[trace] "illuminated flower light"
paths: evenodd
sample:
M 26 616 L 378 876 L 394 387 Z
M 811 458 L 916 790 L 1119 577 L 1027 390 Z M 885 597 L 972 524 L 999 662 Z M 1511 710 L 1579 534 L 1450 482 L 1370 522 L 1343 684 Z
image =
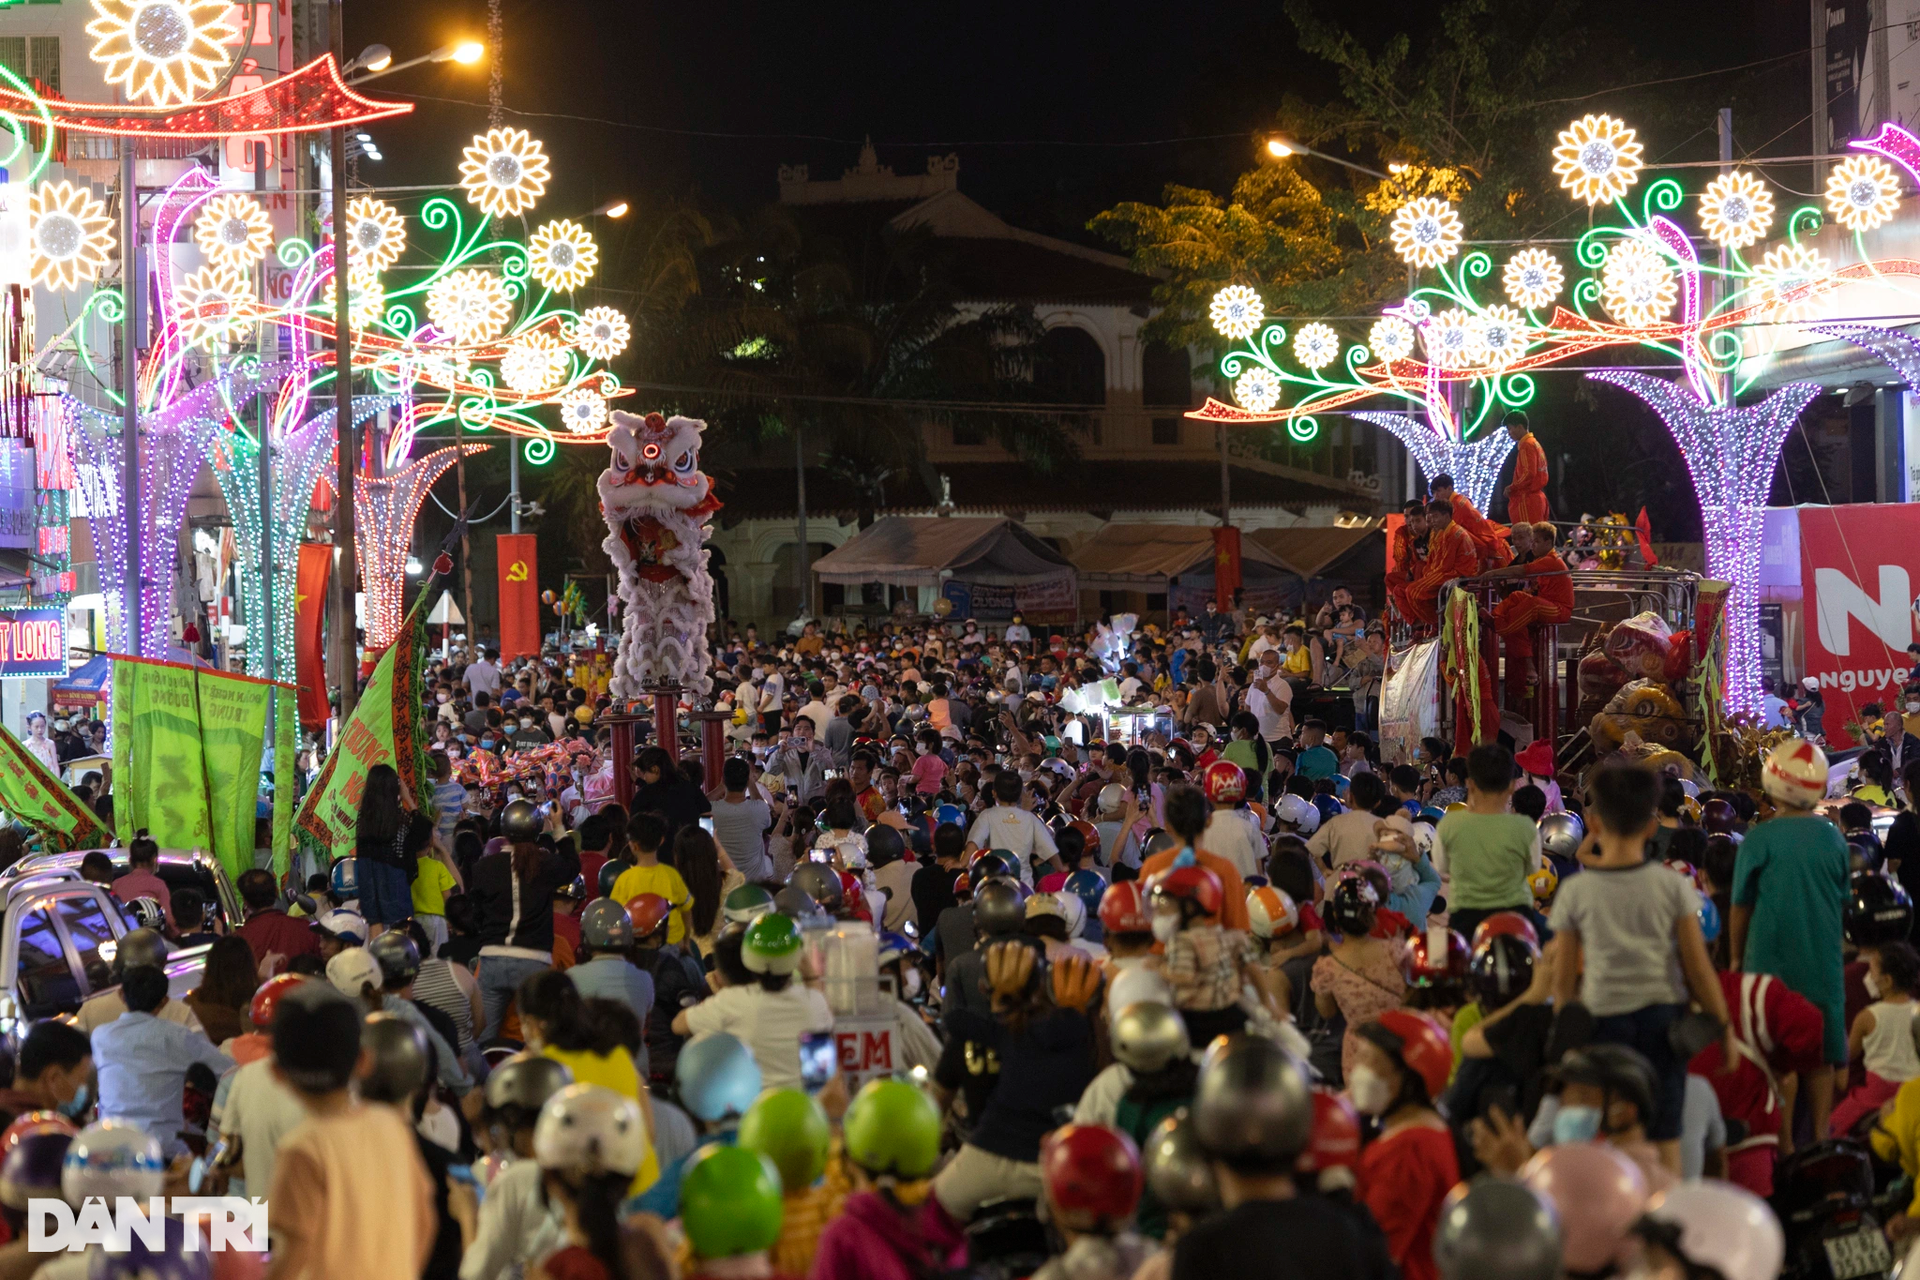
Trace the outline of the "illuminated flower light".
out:
M 504 331 L 511 314 L 511 300 L 503 283 L 490 273 L 475 269 L 466 269 L 449 273 L 428 290 L 427 308 L 430 319 L 458 343 L 470 345 L 488 341 Z
M 1273 372 L 1261 366 L 1255 366 L 1239 378 L 1234 384 L 1233 392 L 1236 402 L 1243 408 L 1254 413 L 1266 413 L 1272 410 L 1281 398 L 1282 388 L 1281 382 Z
M 630 326 L 625 317 L 611 307 L 591 307 L 583 312 L 578 323 L 571 328 L 570 338 L 574 345 L 591 359 L 609 361 L 624 351 L 630 341 Z
M 1463 239 L 1462 223 L 1457 213 L 1447 201 L 1429 197 L 1420 197 L 1409 202 L 1396 211 L 1390 225 L 1392 245 L 1396 253 L 1405 261 L 1417 267 L 1438 267 L 1452 258 L 1458 251 Z
M 1609 252 L 1602 272 L 1601 291 L 1605 308 L 1619 324 L 1635 328 L 1646 327 L 1664 321 L 1677 303 L 1678 286 L 1670 265 L 1664 257 L 1636 239 L 1616 243 Z
M 1775 314 L 1791 319 L 1804 312 L 1809 298 L 1789 299 L 1789 295 L 1824 280 L 1831 272 L 1830 263 L 1816 250 L 1795 244 L 1786 244 L 1768 251 L 1754 269 L 1754 276 L 1760 287 L 1762 300 L 1774 303 Z
M 61 180 L 40 185 L 31 194 L 29 205 L 31 224 L 31 275 L 33 283 L 55 290 L 67 290 L 95 277 L 107 263 L 114 246 L 105 205 L 86 189 Z
M 1637 180 L 1643 149 L 1634 130 L 1610 115 L 1586 115 L 1561 132 L 1554 152 L 1554 170 L 1563 188 L 1591 206 L 1619 199 Z
M 1486 345 L 1479 318 L 1461 309 L 1452 308 L 1438 314 L 1421 330 L 1429 361 L 1436 366 L 1448 369 L 1468 368 L 1482 363 L 1486 355 Z
M 568 431 L 575 434 L 588 434 L 598 431 L 604 424 L 607 418 L 607 408 L 605 399 L 588 388 L 579 388 L 566 394 L 560 402 L 562 421 Z
M 501 359 L 500 366 L 502 380 L 508 388 L 526 394 L 535 394 L 547 390 L 567 377 L 568 362 L 566 349 L 557 338 L 544 331 L 534 331 L 516 340 Z
M 417 377 L 443 387 L 450 387 L 470 381 L 472 369 L 471 361 L 460 355 L 439 350 L 420 350 L 409 348 L 403 359 L 413 364 Z
M 504 126 L 478 136 L 464 149 L 459 178 L 469 200 L 490 215 L 498 217 L 516 215 L 531 207 L 543 193 L 551 174 L 543 145 L 523 130 Z
M 1389 364 L 1412 356 L 1415 340 L 1415 330 L 1409 322 L 1397 316 L 1387 316 L 1376 322 L 1369 331 L 1368 344 L 1371 353 L 1382 362 Z
M 363 265 L 376 272 L 388 268 L 398 261 L 405 247 L 406 235 L 403 220 L 397 211 L 386 202 L 372 197 L 360 197 L 348 202 L 346 237 L 351 270 Z
M 1293 346 L 1295 356 L 1304 367 L 1316 371 L 1333 362 L 1339 356 L 1340 342 L 1336 332 L 1325 324 L 1311 323 L 1302 327 L 1296 336 Z
M 1740 249 L 1762 240 L 1774 220 L 1774 202 L 1770 190 L 1754 175 L 1745 171 L 1736 171 L 1718 177 L 1708 184 L 1700 198 L 1699 218 L 1702 229 L 1711 240 L 1725 248 Z
M 1265 319 L 1263 302 L 1256 291 L 1244 285 L 1228 285 L 1213 295 L 1210 306 L 1210 319 L 1216 331 L 1231 340 L 1243 340 L 1255 332 Z
M 1551 252 L 1538 248 L 1527 248 L 1516 253 L 1505 266 L 1502 278 L 1504 290 L 1511 301 L 1517 306 L 1530 309 L 1539 309 L 1552 303 L 1563 290 L 1565 278 L 1561 265 Z
M 1877 157 L 1856 155 L 1839 163 L 1830 173 L 1825 190 L 1827 208 L 1838 221 L 1851 230 L 1859 232 L 1873 229 L 1892 219 L 1897 210 L 1899 198 L 1899 181 L 1892 168 Z
M 1484 364 L 1497 368 L 1503 367 L 1524 355 L 1529 344 L 1529 331 L 1524 317 L 1511 307 L 1501 304 L 1486 307 L 1480 318 L 1480 332 L 1485 351 Z
M 584 228 L 570 219 L 558 219 L 542 226 L 533 233 L 528 244 L 529 270 L 538 281 L 554 291 L 570 291 L 584 284 L 592 275 L 598 259 L 597 246 Z
M 204 256 L 215 265 L 235 270 L 248 270 L 261 260 L 272 246 L 273 230 L 267 211 L 253 197 L 242 194 L 227 194 L 212 199 L 195 221 L 195 242 Z
M 249 278 L 238 270 L 218 265 L 209 265 L 184 277 L 176 291 L 176 317 L 188 345 L 211 349 L 217 342 L 237 343 L 245 340 L 254 327 L 251 319 L 234 314 L 253 300 Z
M 348 275 L 348 292 L 349 324 L 355 331 L 370 328 L 380 320 L 385 310 L 384 286 L 375 270 L 357 263 L 350 267 Z M 328 317 L 334 315 L 335 300 L 333 279 L 329 279 L 324 291 L 324 304 Z
M 85 29 L 95 40 L 89 58 L 102 67 L 107 84 L 122 86 L 130 99 L 165 106 L 190 102 L 216 87 L 230 59 L 225 45 L 235 34 L 225 19 L 231 7 L 225 0 L 91 0 L 96 16 Z

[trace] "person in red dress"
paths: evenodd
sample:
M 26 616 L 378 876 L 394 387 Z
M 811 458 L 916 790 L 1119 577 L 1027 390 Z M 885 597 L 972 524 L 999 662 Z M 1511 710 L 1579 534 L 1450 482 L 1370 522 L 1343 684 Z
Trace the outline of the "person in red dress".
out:
M 1438 1280 L 1439 1273 L 1433 1257 L 1433 1235 L 1446 1195 L 1461 1178 L 1451 1132 L 1432 1104 L 1445 1086 L 1454 1061 L 1447 1033 L 1425 1015 L 1406 1009 L 1392 1009 L 1361 1026 L 1359 1051 L 1346 1077 L 1348 1094 L 1357 1112 L 1381 1118 L 1381 1133 L 1361 1152 L 1357 1197 L 1371 1212 L 1387 1238 L 1389 1252 L 1405 1280 Z
M 1537 523 L 1548 519 L 1549 510 L 1544 491 L 1549 479 L 1546 456 L 1543 449 L 1530 431 L 1527 415 L 1522 410 L 1513 410 L 1506 415 L 1503 425 L 1516 444 L 1514 478 L 1507 490 L 1509 523 Z
M 1450 580 L 1475 575 L 1479 569 L 1479 553 L 1470 535 L 1454 521 L 1455 508 L 1448 502 L 1437 498 L 1427 506 L 1428 548 L 1420 573 L 1407 587 L 1408 616 L 1417 623 L 1429 627 L 1436 625 L 1438 618 L 1436 598 L 1442 586 Z
M 1431 488 L 1433 500 L 1448 503 L 1452 509 L 1453 522 L 1464 530 L 1476 547 L 1482 567 L 1488 569 L 1503 568 L 1512 561 L 1513 553 L 1506 540 L 1509 532 L 1508 527 L 1489 521 L 1465 495 L 1456 491 L 1451 476 L 1444 474 L 1434 477 Z

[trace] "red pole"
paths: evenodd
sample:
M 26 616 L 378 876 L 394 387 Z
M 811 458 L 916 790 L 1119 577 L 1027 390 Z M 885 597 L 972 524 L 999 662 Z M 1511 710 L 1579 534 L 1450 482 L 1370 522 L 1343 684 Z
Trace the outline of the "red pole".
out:
M 631 809 L 635 788 L 631 765 L 635 755 L 634 740 L 634 726 L 638 719 L 630 716 L 616 716 L 609 719 L 612 740 L 611 747 L 615 798 L 623 808 Z
M 663 684 L 649 687 L 644 693 L 653 703 L 655 737 L 658 744 L 677 762 L 679 758 L 677 728 L 678 697 L 682 691 L 678 685 Z
M 704 775 L 704 788 L 710 792 L 720 786 L 726 753 L 726 732 L 732 721 L 730 713 L 717 711 L 694 712 L 691 718 L 699 725 L 701 757 Z

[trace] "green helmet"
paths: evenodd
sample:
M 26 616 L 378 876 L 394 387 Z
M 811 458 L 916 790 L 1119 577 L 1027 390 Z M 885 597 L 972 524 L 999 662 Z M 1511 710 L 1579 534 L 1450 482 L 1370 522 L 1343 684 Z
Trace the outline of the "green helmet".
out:
M 789 917 L 778 913 L 770 913 L 762 916 L 749 926 L 742 947 L 742 959 L 747 969 L 757 974 L 790 975 L 798 968 L 803 948 L 803 942 L 796 923 Z
M 783 1217 L 782 1186 L 778 1172 L 768 1158 L 747 1147 L 709 1144 L 696 1151 L 686 1166 L 678 1194 L 681 1223 L 694 1254 L 703 1259 L 714 1260 L 767 1250 L 779 1239 Z
M 772 894 L 761 885 L 747 884 L 739 887 L 726 896 L 723 906 L 724 919 L 728 922 L 749 923 L 774 910 L 774 899 Z
M 828 1118 L 820 1103 L 799 1089 L 785 1088 L 764 1091 L 745 1113 L 738 1128 L 738 1143 L 768 1157 L 779 1171 L 783 1186 L 798 1191 L 811 1185 L 824 1171 L 829 1151 L 830 1133 Z
M 933 1102 L 920 1089 L 901 1081 L 877 1079 L 862 1087 L 844 1116 L 844 1140 L 847 1157 L 870 1173 L 915 1181 L 931 1174 L 940 1153 L 941 1115 Z

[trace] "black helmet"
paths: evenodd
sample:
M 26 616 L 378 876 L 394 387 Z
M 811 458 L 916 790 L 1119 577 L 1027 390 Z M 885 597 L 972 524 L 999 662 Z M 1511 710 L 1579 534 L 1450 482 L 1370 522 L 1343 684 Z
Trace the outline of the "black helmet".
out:
M 543 823 L 537 809 L 532 803 L 523 799 L 511 802 L 501 812 L 501 833 L 509 842 L 531 842 L 540 835 Z
M 1025 909 L 1016 884 L 1006 877 L 994 877 L 976 889 L 973 896 L 974 920 L 977 928 L 988 935 L 1003 936 L 1021 932 L 1024 926 Z
M 1303 1069 L 1290 1054 L 1265 1037 L 1240 1033 L 1216 1042 L 1206 1055 L 1196 1086 L 1192 1107 L 1195 1136 L 1208 1156 L 1235 1166 L 1282 1171 L 1290 1169 L 1311 1138 L 1314 1113 L 1311 1091 Z
M 1650 1126 L 1655 1118 L 1655 1073 L 1649 1061 L 1637 1051 L 1625 1045 L 1601 1042 L 1568 1052 L 1553 1070 L 1554 1076 L 1562 1083 L 1584 1084 L 1601 1088 L 1610 1096 L 1616 1095 L 1635 1104 L 1642 1123 Z
M 555 898 L 576 902 L 585 902 L 590 898 L 583 875 L 577 875 L 570 883 L 557 887 L 554 893 Z
M 1903 886 L 1883 873 L 1865 870 L 1852 872 L 1850 879 L 1850 894 L 1844 910 L 1844 930 L 1847 940 L 1858 947 L 1876 946 L 1909 939 L 1914 911 L 1909 896 Z
M 905 843 L 899 831 L 890 826 L 875 823 L 866 833 L 869 864 L 876 868 L 899 861 L 905 856 Z
M 375 1013 L 368 1016 L 363 1027 L 362 1044 L 371 1054 L 372 1066 L 368 1075 L 359 1081 L 359 1094 L 366 1100 L 394 1104 L 403 1103 L 428 1082 L 431 1050 L 425 1034 L 411 1023 L 391 1014 Z M 382 939 L 395 935 L 383 934 Z
M 822 914 L 820 906 L 806 890 L 796 883 L 790 883 L 774 894 L 774 910 L 787 915 L 799 922 L 818 917 Z
M 1328 897 L 1326 921 L 1343 934 L 1351 933 L 1366 934 L 1372 929 L 1379 905 L 1378 893 L 1364 874 L 1349 870 L 1341 874 Z
M 611 897 L 614 884 L 622 873 L 635 865 L 631 858 L 624 856 L 610 858 L 603 863 L 598 873 L 598 883 L 597 888 L 599 897 Z
M 1486 938 L 1473 950 L 1469 965 L 1468 982 L 1482 1008 L 1489 1012 L 1507 1005 L 1531 984 L 1538 957 L 1537 951 L 1523 938 L 1512 934 L 1497 934 Z
M 582 942 L 587 946 L 599 949 L 626 950 L 634 941 L 634 931 L 631 917 L 621 904 L 603 896 L 588 903 L 579 919 Z
M 824 863 L 807 862 L 795 867 L 788 884 L 803 891 L 820 907 L 830 913 L 838 910 L 842 905 L 844 896 L 841 882 L 837 873 Z
M 516 1122 L 530 1125 L 549 1098 L 573 1082 L 568 1067 L 552 1059 L 523 1051 L 497 1066 L 486 1080 L 484 1091 L 486 1105 L 492 1109 L 517 1111 L 520 1117 Z
M 408 986 L 415 980 L 421 967 L 421 958 L 417 945 L 404 933 L 390 929 L 370 942 L 367 949 L 380 967 L 385 989 L 389 991 Z

